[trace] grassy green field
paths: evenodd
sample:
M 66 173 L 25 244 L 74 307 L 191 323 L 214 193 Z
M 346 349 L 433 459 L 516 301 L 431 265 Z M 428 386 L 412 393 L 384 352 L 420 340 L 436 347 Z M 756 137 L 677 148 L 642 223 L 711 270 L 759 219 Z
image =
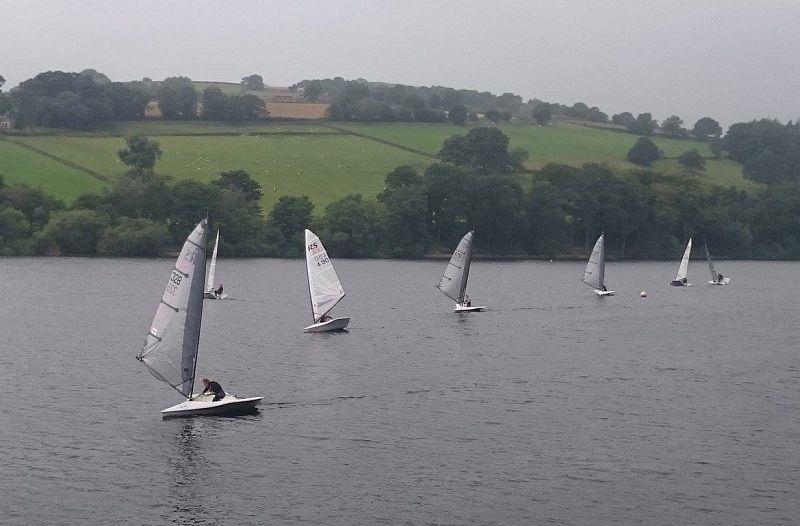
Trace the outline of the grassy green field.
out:
M 23 183 L 35 188 L 41 188 L 68 202 L 84 192 L 100 192 L 105 184 L 92 176 L 22 147 L 7 141 L 0 140 L 0 174 L 6 184 Z
M 539 168 L 550 162 L 578 165 L 588 162 L 604 162 L 620 169 L 631 169 L 637 167 L 625 160 L 625 155 L 639 137 L 630 134 L 601 130 L 572 124 L 560 123 L 545 127 L 513 124 L 499 126 L 510 139 L 511 147 L 522 147 L 530 153 L 528 168 Z M 656 163 L 654 168 L 668 173 L 679 174 L 687 173 L 674 158 L 680 154 L 695 147 L 707 160 L 706 171 L 690 175 L 709 184 L 747 188 L 755 187 L 753 183 L 743 178 L 740 165 L 731 161 L 713 159 L 707 144 L 703 142 L 662 137 L 653 137 L 654 141 L 667 157 Z M 379 123 L 370 124 L 346 123 L 338 127 L 406 146 L 432 154 L 437 152 L 445 139 L 454 134 L 466 134 L 469 128 L 446 124 L 398 123 L 387 124 Z
M 433 159 L 393 146 L 398 145 L 431 155 L 436 153 L 444 140 L 454 134 L 465 134 L 469 128 L 446 124 L 400 123 L 374 124 L 337 123 L 337 127 L 365 136 L 343 134 L 318 123 L 259 124 L 234 126 L 217 123 L 144 121 L 116 123 L 95 135 L 70 134 L 21 136 L 14 139 L 42 150 L 54 156 L 112 178 L 124 172 L 125 168 L 117 159 L 117 152 L 124 144 L 122 137 L 138 133 L 156 137 L 164 153 L 156 168 L 159 172 L 177 179 L 212 180 L 223 170 L 244 169 L 263 185 L 265 193 L 263 205 L 268 208 L 282 195 L 309 195 L 320 208 L 328 203 L 349 193 L 361 193 L 366 197 L 375 196 L 382 188 L 385 174 L 398 165 L 407 163 L 422 170 Z M 501 129 L 510 137 L 512 147 L 523 147 L 530 153 L 529 168 L 538 168 L 549 162 L 577 165 L 587 162 L 604 162 L 620 169 L 635 168 L 624 157 L 638 137 L 632 135 L 560 123 L 550 126 L 502 125 Z M 81 193 L 98 191 L 104 184 L 83 172 L 7 142 L 0 141 L 0 171 L 9 182 L 20 181 L 41 187 L 68 201 Z M 712 159 L 706 143 L 658 137 L 655 141 L 668 157 L 657 162 L 653 168 L 670 173 L 679 174 L 712 184 L 750 189 L 758 186 L 742 178 L 741 166 L 731 161 Z M 707 171 L 688 173 L 675 160 L 676 155 L 695 147 L 707 158 Z M 231 133 L 230 137 L 205 134 Z M 384 144 L 371 139 L 376 138 L 392 144 Z
M 263 205 L 268 208 L 282 195 L 309 195 L 319 208 L 349 193 L 360 193 L 367 197 L 373 197 L 382 190 L 385 174 L 400 164 L 410 164 L 421 169 L 430 161 L 424 157 L 359 137 L 344 135 L 298 135 L 294 136 L 267 136 L 205 137 L 165 136 L 158 139 L 163 155 L 157 166 L 158 172 L 179 179 L 192 179 L 207 181 L 216 178 L 221 171 L 236 169 L 246 170 L 261 183 L 265 194 Z M 108 137 L 46 137 L 20 137 L 21 141 L 101 173 L 116 176 L 124 172 L 125 166 L 118 161 L 116 153 L 124 144 L 123 139 Z

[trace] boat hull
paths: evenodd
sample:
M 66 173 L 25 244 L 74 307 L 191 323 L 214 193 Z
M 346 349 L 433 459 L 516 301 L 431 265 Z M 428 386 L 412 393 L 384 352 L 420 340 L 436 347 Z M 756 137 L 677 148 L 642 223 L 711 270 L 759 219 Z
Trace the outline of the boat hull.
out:
M 204 299 L 228 299 L 229 295 L 226 293 L 221 294 L 223 295 L 218 296 L 213 292 L 209 291 L 205 291 L 207 292 L 204 292 Z
M 304 328 L 304 332 L 309 333 L 321 332 L 340 331 L 345 329 L 349 325 L 350 317 L 339 318 L 328 320 L 324 322 L 320 322 Z
M 606 290 L 606 291 L 594 289 L 594 291 L 597 295 L 601 297 L 606 296 L 613 296 L 616 292 L 612 290 Z
M 731 282 L 731 278 L 723 278 L 722 281 L 712 281 L 714 280 L 707 282 L 711 285 L 727 285 Z
M 257 408 L 263 397 L 237 398 L 232 395 L 227 395 L 222 400 L 216 401 L 212 401 L 212 397 L 206 395 L 191 400 L 187 400 L 181 403 L 161 411 L 162 418 L 175 418 L 201 416 L 236 416 L 257 413 Z
M 455 313 L 474 312 L 481 312 L 486 309 L 486 306 L 467 306 L 456 304 L 454 311 Z
M 677 280 L 673 280 L 670 284 L 671 286 L 680 287 L 686 287 L 691 286 L 691 283 L 685 283 L 681 281 Z

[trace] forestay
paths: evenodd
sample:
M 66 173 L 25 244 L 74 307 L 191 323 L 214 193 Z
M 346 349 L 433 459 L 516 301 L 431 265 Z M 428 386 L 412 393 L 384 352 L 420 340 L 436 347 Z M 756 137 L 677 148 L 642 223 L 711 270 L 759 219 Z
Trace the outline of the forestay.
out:
M 324 247 L 317 236 L 307 228 L 305 232 L 307 275 L 314 323 L 319 322 L 346 294 L 343 289 L 338 277 Z
M 217 256 L 218 251 L 219 237 L 220 233 L 218 229 L 216 236 L 214 248 L 212 254 L 211 262 L 209 268 L 205 290 L 210 291 L 214 290 L 215 273 Z
M 600 235 L 595 244 L 584 273 L 582 281 L 587 284 L 598 290 L 603 290 L 604 282 L 605 259 L 604 252 L 604 234 Z
M 460 304 L 464 302 L 468 278 L 471 259 L 473 239 L 474 231 L 469 231 L 461 240 L 453 254 L 447 267 L 440 281 L 436 286 L 448 297 Z
M 681 261 L 677 275 L 674 281 L 681 281 L 687 277 L 688 271 L 688 266 L 691 252 L 692 244 L 692 239 L 690 238 L 687 245 L 685 252 Z
M 207 235 L 207 220 L 203 220 L 195 228 L 185 242 L 167 283 L 164 293 L 138 359 L 143 362 L 151 373 L 189 398 L 192 394 L 199 341 L 203 306 L 203 287 L 205 279 Z
M 713 261 L 711 258 L 710 253 L 708 249 L 706 244 L 704 244 L 705 251 L 709 268 L 712 278 L 712 280 L 716 282 L 719 281 L 719 276 L 715 269 Z

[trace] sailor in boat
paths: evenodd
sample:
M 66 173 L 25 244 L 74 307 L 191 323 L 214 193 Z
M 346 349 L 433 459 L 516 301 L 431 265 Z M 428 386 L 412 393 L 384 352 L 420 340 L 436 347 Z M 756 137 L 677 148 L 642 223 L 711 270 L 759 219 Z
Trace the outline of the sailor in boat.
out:
M 466 295 L 465 302 L 465 306 L 467 307 L 471 307 L 471 300 L 468 295 L 467 297 Z
M 202 381 L 205 387 L 201 394 L 213 394 L 214 396 L 213 401 L 217 401 L 223 399 L 226 395 L 226 394 L 219 383 L 213 380 L 209 380 L 208 378 L 203 378 Z
M 606 291 L 608 290 L 605 285 L 602 286 L 602 291 L 604 292 L 608 292 Z
M 688 283 L 688 279 L 685 277 L 680 280 L 684 285 Z
M 717 278 L 718 283 L 722 283 L 724 278 L 722 274 L 720 273 L 718 273 L 718 280 Z
M 320 319 L 319 323 L 323 323 L 332 320 L 332 317 L 326 314 L 320 318 Z
M 220 297 L 222 296 L 223 292 L 223 285 L 221 282 L 220 285 L 214 292 L 215 296 L 219 298 Z

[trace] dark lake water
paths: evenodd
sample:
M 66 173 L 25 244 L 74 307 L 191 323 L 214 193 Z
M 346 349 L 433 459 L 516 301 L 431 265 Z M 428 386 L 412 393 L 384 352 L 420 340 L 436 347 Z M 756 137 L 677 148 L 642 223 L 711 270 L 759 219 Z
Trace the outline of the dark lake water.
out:
M 217 524 L 315 523 L 320 524 L 787 524 L 800 522 L 800 316 L 800 263 L 720 262 L 717 267 L 734 281 L 729 287 L 710 287 L 704 262 L 692 262 L 689 289 L 668 287 L 679 263 L 609 263 L 606 280 L 618 295 L 600 299 L 580 282 L 583 263 L 473 262 L 469 293 L 491 308 L 485 313 L 459 316 L 434 287 L 446 262 L 335 261 L 348 295 L 333 313 L 353 316 L 349 333 L 303 334 L 311 319 L 302 260 L 220 260 L 217 274 L 234 300 L 206 303 L 197 376 L 216 377 L 230 393 L 266 397 L 260 414 L 236 419 L 210 418 L 162 421 L 158 411 L 181 401 L 174 391 L 156 380 L 135 359 L 173 263 L 168 260 L 61 259 L 0 259 L 5 296 L 0 308 L 0 371 L 7 405 L 0 415 L 0 524 Z

